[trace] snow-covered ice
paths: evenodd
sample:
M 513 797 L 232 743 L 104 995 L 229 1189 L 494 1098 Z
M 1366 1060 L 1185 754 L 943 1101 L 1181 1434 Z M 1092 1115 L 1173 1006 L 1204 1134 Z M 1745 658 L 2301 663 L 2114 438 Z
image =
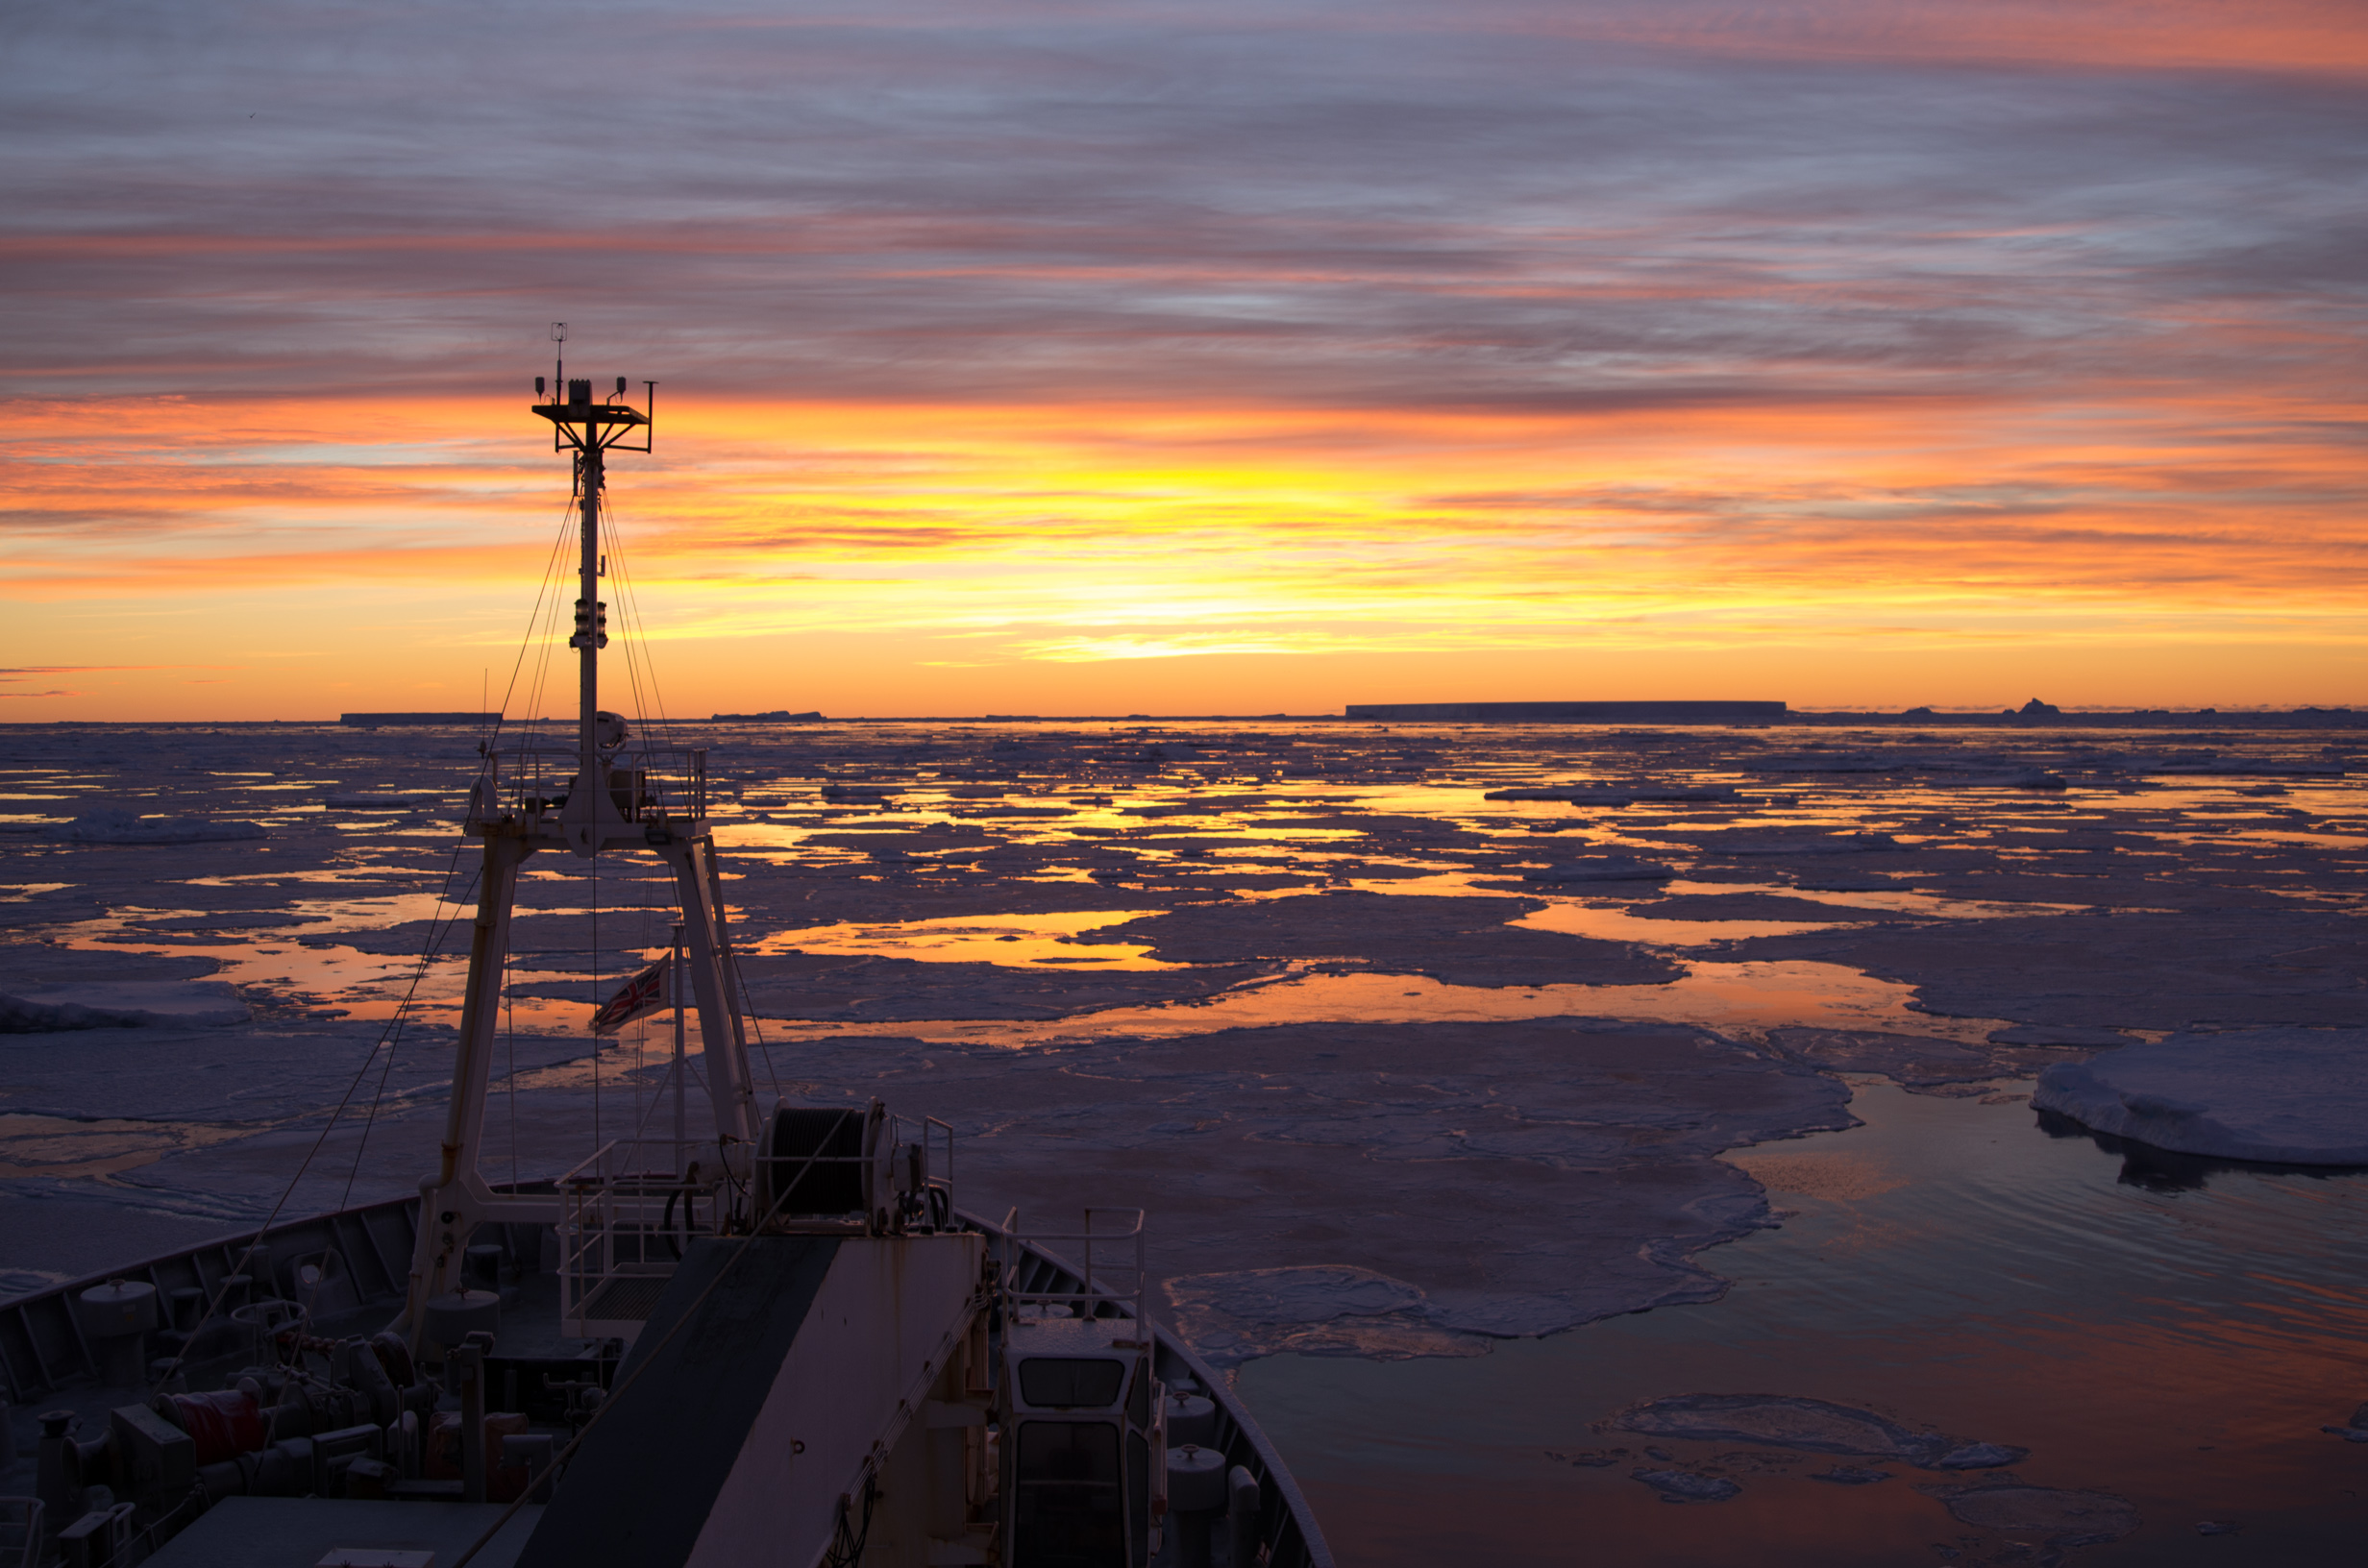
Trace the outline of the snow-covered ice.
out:
M 1638 1468 L 1631 1472 L 1632 1478 L 1660 1492 L 1663 1502 L 1679 1504 L 1724 1502 L 1738 1495 L 1742 1487 L 1730 1479 L 1679 1470 Z
M 1901 1460 L 1933 1469 L 1970 1451 L 1964 1441 L 1936 1433 L 1917 1432 L 1864 1409 L 1813 1398 L 1772 1394 L 1689 1394 L 1647 1401 L 1616 1413 L 1611 1425 L 1637 1433 L 1698 1440 L 1751 1443 L 1825 1454 Z
M 2084 1063 L 2061 1063 L 2041 1073 L 2033 1105 L 2072 1117 L 2092 1130 L 2178 1153 L 2233 1160 L 2346 1166 L 2368 1165 L 2368 1030 L 2286 1028 L 2185 1034 L 2102 1053 Z
M 2117 1540 L 2134 1531 L 2141 1522 L 2137 1509 L 2126 1501 L 2107 1493 L 2012 1484 L 1996 1484 L 1951 1490 L 1941 1495 L 1950 1514 L 1964 1524 L 2040 1535 L 2049 1545 L 2063 1547 L 2102 1544 Z
M 264 826 L 252 821 L 196 816 L 145 816 L 118 808 L 102 808 L 83 813 L 64 830 L 63 837 L 75 844 L 172 845 L 207 842 L 252 840 L 266 837 Z
M 1156 1264 L 1181 1314 L 1241 1358 L 1285 1347 L 1373 1356 L 1450 1355 L 1651 1305 L 1715 1297 L 1714 1248 L 1772 1218 L 1757 1184 L 1721 1151 L 1846 1124 L 1844 1073 L 1877 1072 L 1926 1091 L 1963 1090 L 2158 1029 L 2332 1023 L 2356 1005 L 2357 926 L 2328 900 L 2365 887 L 2356 781 L 2286 738 L 2156 759 L 2266 771 L 2293 790 L 2273 810 L 2215 773 L 2162 784 L 2072 735 L 1764 738 L 1747 732 L 1378 731 L 1348 725 L 815 725 L 728 728 L 715 738 L 716 821 L 753 1006 L 786 1093 L 826 1100 L 873 1093 L 960 1125 L 966 1204 L 1059 1222 L 1081 1189 L 1151 1208 Z M 26 727 L 11 753 L 26 800 L 0 853 L 0 992 L 24 1005 L 17 1024 L 107 1026 L 8 1037 L 4 1110 L 62 1118 L 42 1146 L 67 1148 L 74 1118 L 142 1117 L 205 1129 L 99 1181 L 27 1174 L 0 1195 L 53 1212 L 259 1213 L 406 992 L 459 835 L 434 806 L 466 798 L 474 734 L 283 727 Z M 642 915 L 583 916 L 590 879 L 555 858 L 533 863 L 513 979 L 519 1157 L 528 1175 L 581 1157 L 594 1090 L 580 1012 L 594 984 L 664 941 Z M 407 1191 L 430 1150 L 457 969 L 451 947 L 426 975 L 366 1151 L 340 1130 L 324 1151 L 346 1164 L 298 1202 Z M 66 1235 L 11 1214 L 1 1267 L 50 1268 Z M 601 1058 L 604 1115 L 649 1093 L 654 1075 L 615 1045 Z M 1000 919 L 1082 921 L 942 943 L 943 923 Z M 604 861 L 602 901 L 658 902 L 663 887 Z M 1773 749 L 1792 795 L 1742 796 Z M 2066 778 L 2068 793 L 2007 787 L 2021 768 Z M 2229 826 L 2198 832 L 2200 799 Z
M 1568 884 L 1628 882 L 1665 882 L 1677 874 L 1665 864 L 1629 855 L 1601 855 L 1561 862 L 1523 873 L 1523 881 L 1542 884 Z
M 208 981 L 118 981 L 20 986 L 13 994 L 0 990 L 0 1033 L 35 1033 L 144 1026 L 229 1026 L 246 1023 L 253 1014 L 229 985 Z

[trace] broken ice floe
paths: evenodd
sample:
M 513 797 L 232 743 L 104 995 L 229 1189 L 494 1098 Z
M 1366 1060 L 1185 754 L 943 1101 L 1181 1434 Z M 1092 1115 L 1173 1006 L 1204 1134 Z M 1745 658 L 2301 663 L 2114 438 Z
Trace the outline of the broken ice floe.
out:
M 1809 1479 L 1842 1485 L 1862 1485 L 1893 1480 L 1893 1473 L 1885 1470 L 1841 1466 L 1835 1466 L 1824 1472 L 1812 1474 Z
M 2035 1024 L 2021 1024 L 1990 1032 L 1986 1039 L 1993 1044 L 2037 1047 L 2110 1049 L 2137 1043 L 2135 1038 L 2122 1031 L 2095 1026 Z
M 1703 847 L 1720 855 L 1748 857 L 1826 855 L 1898 850 L 1903 846 L 1888 833 L 1863 831 L 1838 834 L 1817 833 L 1775 836 L 1754 833 L 1707 839 Z
M 1727 1479 L 1679 1470 L 1653 1470 L 1640 1468 L 1631 1472 L 1633 1478 L 1659 1492 L 1664 1502 L 1677 1504 L 1725 1501 L 1739 1494 L 1741 1488 L 1737 1482 Z
M 1951 1515 L 1961 1522 L 1980 1527 L 2042 1534 L 2048 1545 L 2062 1547 L 2104 1544 L 2134 1532 L 2141 1521 L 2136 1508 L 2122 1499 L 2104 1492 L 2055 1489 L 2009 1483 L 1939 1492 Z
M 1545 1451 L 1547 1458 L 1581 1468 L 1607 1468 L 1616 1464 L 1629 1453 L 1624 1447 L 1606 1450 L 1585 1450 L 1574 1453 L 1566 1453 L 1551 1450 Z
M 2030 1450 L 2019 1446 L 1986 1443 L 1967 1443 L 1940 1457 L 1935 1467 L 1946 1470 L 1968 1470 L 2000 1468 L 2016 1463 L 2029 1457 Z
M 1805 892 L 1851 893 L 1858 892 L 1896 892 L 1901 885 L 1890 877 L 1878 874 L 1840 870 L 1830 870 L 1799 874 L 1793 877 L 1792 886 Z
M 2032 1104 L 2071 1117 L 2092 1130 L 2178 1153 L 2267 1163 L 2339 1165 L 2368 1165 L 2368 1031 L 2282 1028 L 2181 1035 L 2101 1054 L 2084 1064 L 2057 1064 L 2042 1073 Z
M 104 808 L 81 814 L 64 831 L 63 837 L 72 843 L 116 845 L 182 845 L 205 842 L 260 839 L 267 836 L 264 826 L 251 821 L 175 816 L 145 817 L 116 808 Z
M 1611 1419 L 1613 1427 L 1640 1433 L 1696 1440 L 1749 1443 L 1854 1457 L 1903 1460 L 1923 1468 L 1974 1468 L 2014 1462 L 2029 1451 L 1986 1444 L 1970 1444 L 1941 1433 L 1916 1432 L 1865 1410 L 1813 1398 L 1760 1394 L 1723 1395 L 1692 1394 L 1649 1401 L 1625 1409 Z
M 1504 789 L 1486 793 L 1484 799 L 1506 801 L 1544 801 L 1618 806 L 1641 802 L 1735 802 L 1736 789 L 1730 785 L 1638 784 L 1620 785 L 1576 785 Z
M 0 1033 L 37 1033 L 131 1027 L 224 1027 L 249 1022 L 251 1012 L 229 986 L 217 983 L 132 981 L 116 983 L 26 987 L 19 995 L 0 993 Z
M 2320 1428 L 2322 1433 L 2343 1437 L 2347 1442 L 2359 1443 L 2368 1443 L 2368 1403 L 2364 1403 L 2356 1409 L 2348 1426 L 2326 1425 Z
M 1429 1321 L 1430 1304 L 1421 1288 L 1372 1270 L 1349 1265 L 1305 1265 L 1170 1278 L 1163 1286 L 1183 1335 L 1214 1365 L 1228 1367 L 1258 1357 L 1284 1352 L 1319 1356 L 1361 1356 L 1382 1360 L 1482 1354 L 1486 1346 L 1478 1339 Z
M 1606 855 L 1557 864 L 1523 873 L 1524 882 L 1546 884 L 1606 882 L 1668 881 L 1676 875 L 1668 866 L 1636 857 L 1623 855 Z

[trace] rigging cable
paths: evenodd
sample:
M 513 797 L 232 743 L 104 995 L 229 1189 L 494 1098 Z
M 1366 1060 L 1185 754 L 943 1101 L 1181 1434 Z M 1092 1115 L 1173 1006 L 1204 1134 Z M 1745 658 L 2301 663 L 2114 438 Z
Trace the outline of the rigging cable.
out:
M 415 967 L 404 998 L 360 1064 L 321 1131 L 243 1253 L 235 1269 L 224 1276 L 203 1312 L 152 1388 L 152 1394 L 177 1376 L 191 1345 L 198 1343 L 198 1332 L 213 1319 L 230 1291 L 232 1279 L 242 1278 L 271 1229 L 357 1093 L 381 1047 L 388 1047 L 399 1027 L 442 939 L 456 922 L 460 904 L 454 904 L 454 919 L 432 924 L 430 943 Z M 444 900 L 440 893 L 437 913 L 440 918 Z M 456 866 L 459 847 L 456 845 L 453 866 Z M 448 866 L 447 888 L 452 867 Z
M 572 493 L 567 513 L 563 513 L 559 529 L 538 584 L 538 593 L 506 684 L 503 708 L 494 717 L 491 732 L 486 738 L 488 751 L 497 739 L 506 721 L 511 696 L 515 695 L 528 651 L 535 643 L 535 627 L 543 613 L 545 599 L 550 596 L 555 568 L 566 541 L 568 514 L 574 512 L 574 497 Z
M 479 882 L 480 872 L 474 870 L 458 896 L 450 900 L 455 914 L 439 927 L 432 920 L 430 941 L 417 968 L 410 987 L 390 1021 L 391 1027 L 384 1037 L 385 1058 L 360 1134 L 338 1206 L 341 1211 L 350 1206 L 351 1197 L 400 1044 L 412 995 L 445 935 L 457 923 L 458 916 Z M 456 844 L 446 870 L 444 887 L 447 894 L 464 845 Z M 439 917 L 446 897 L 440 893 L 438 906 Z

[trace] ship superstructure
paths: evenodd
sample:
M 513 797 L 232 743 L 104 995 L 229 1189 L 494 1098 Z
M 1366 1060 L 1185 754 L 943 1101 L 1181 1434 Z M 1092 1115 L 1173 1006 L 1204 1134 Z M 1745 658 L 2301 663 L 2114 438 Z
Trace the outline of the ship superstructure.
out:
M 465 819 L 481 855 L 449 1108 L 434 1168 L 412 1198 L 296 1221 L 0 1307 L 0 1375 L 16 1406 L 43 1405 L 31 1495 L 0 1498 L 0 1568 L 13 1529 L 26 1563 L 266 1568 L 575 1568 L 583 1564 L 1078 1568 L 1328 1564 L 1320 1537 L 1274 1454 L 1204 1366 L 1148 1318 L 1141 1213 L 1086 1210 L 1081 1230 L 1029 1240 L 955 1207 L 951 1128 L 896 1117 L 881 1104 L 761 1104 L 711 828 L 705 750 L 656 746 L 603 705 L 605 455 L 651 449 L 654 385 L 636 408 L 622 378 L 603 396 L 559 366 L 532 408 L 573 461 L 578 551 L 572 635 L 580 689 L 574 749 L 489 738 Z M 667 868 L 676 904 L 673 953 L 627 985 L 603 1019 L 672 1003 L 677 1018 L 670 1137 L 640 1125 L 549 1182 L 493 1181 L 484 1170 L 486 1117 L 523 866 L 541 852 L 654 858 Z M 694 1134 L 685 1108 L 684 1011 L 696 1017 L 709 1121 Z

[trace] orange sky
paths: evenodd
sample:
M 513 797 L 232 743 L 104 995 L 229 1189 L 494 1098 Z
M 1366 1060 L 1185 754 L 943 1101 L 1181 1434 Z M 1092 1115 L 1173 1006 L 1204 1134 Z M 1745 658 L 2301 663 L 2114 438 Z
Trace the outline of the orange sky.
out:
M 614 461 L 610 497 L 670 713 L 1320 712 L 1359 701 L 1739 697 L 1832 707 L 2365 703 L 2357 265 L 2368 28 L 2345 9 L 2295 4 L 2247 14 L 2163 3 L 2085 10 L 1935 4 L 1887 8 L 1522 7 L 1192 11 L 608 13 L 571 42 L 470 12 L 431 40 L 355 17 L 289 31 L 263 12 L 159 13 L 156 39 L 49 17 L 3 70 L 29 124 L 0 240 L 12 355 L 0 439 L 0 720 L 319 718 L 353 709 L 474 707 L 514 669 L 568 484 L 526 404 L 563 316 L 574 373 L 660 379 L 658 451 Z M 620 98 L 587 117 L 580 86 L 485 90 L 526 58 Z

